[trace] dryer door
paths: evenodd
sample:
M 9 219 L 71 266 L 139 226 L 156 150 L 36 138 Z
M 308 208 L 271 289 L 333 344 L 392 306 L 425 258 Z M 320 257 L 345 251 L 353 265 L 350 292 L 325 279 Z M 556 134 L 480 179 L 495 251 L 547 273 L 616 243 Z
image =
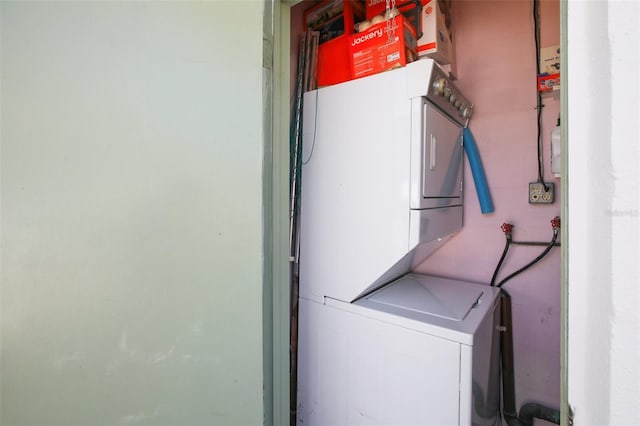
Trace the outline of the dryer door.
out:
M 424 99 L 423 104 L 423 131 L 421 155 L 422 171 L 421 193 L 422 197 L 421 208 L 431 208 L 462 205 L 463 146 L 462 141 L 462 128 Z

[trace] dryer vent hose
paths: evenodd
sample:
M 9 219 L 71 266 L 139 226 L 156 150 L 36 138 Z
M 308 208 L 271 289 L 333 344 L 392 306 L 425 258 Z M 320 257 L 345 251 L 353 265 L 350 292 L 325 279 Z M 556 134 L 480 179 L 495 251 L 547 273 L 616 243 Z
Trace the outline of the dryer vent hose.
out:
M 482 214 L 492 213 L 494 208 L 486 179 L 485 173 L 475 140 L 468 127 L 463 128 L 463 142 L 472 173 L 481 210 Z

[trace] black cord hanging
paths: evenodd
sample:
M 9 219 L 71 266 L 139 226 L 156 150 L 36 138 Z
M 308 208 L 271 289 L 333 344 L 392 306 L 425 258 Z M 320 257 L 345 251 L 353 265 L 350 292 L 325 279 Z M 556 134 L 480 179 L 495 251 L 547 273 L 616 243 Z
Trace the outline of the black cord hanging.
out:
M 542 127 L 541 123 L 542 115 L 542 109 L 544 106 L 542 102 L 542 97 L 541 93 L 538 89 L 538 75 L 540 67 L 540 36 L 539 13 L 539 0 L 533 0 L 533 10 L 534 36 L 536 61 L 535 78 L 536 96 L 537 102 L 536 106 L 537 124 L 537 160 L 538 182 L 542 184 L 545 192 L 549 190 L 544 181 L 543 173 L 542 132 Z

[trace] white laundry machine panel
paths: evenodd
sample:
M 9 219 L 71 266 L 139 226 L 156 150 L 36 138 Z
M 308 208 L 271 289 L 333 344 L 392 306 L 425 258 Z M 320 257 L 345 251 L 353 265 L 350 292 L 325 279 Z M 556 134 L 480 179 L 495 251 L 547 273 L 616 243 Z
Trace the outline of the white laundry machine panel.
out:
M 421 59 L 399 69 L 308 92 L 304 98 L 303 152 L 301 178 L 297 398 L 297 421 L 299 426 L 410 425 L 494 425 L 498 412 L 498 290 L 493 287 L 410 273 L 417 265 L 452 237 L 463 226 L 463 130 L 474 108 L 433 60 Z
M 301 426 L 380 425 L 493 425 L 498 417 L 499 378 L 497 358 L 499 325 L 498 290 L 493 287 L 416 274 L 408 274 L 385 288 L 353 304 L 327 298 L 325 304 L 300 299 L 297 424 Z
M 325 296 L 350 302 L 410 271 L 443 244 L 463 226 L 462 192 L 463 162 L 462 117 L 465 105 L 470 105 L 433 60 L 421 59 L 402 68 L 307 92 L 304 97 L 300 216 L 300 296 L 321 301 Z

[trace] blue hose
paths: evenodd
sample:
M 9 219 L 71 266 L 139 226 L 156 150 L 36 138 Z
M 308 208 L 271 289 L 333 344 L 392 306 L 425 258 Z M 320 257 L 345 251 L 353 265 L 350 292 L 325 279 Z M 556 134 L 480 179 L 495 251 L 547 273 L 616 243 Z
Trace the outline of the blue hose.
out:
M 476 143 L 473 136 L 468 128 L 466 126 L 463 130 L 463 142 L 472 173 L 477 194 L 481 209 L 482 214 L 492 213 L 494 209 L 485 174 Z

